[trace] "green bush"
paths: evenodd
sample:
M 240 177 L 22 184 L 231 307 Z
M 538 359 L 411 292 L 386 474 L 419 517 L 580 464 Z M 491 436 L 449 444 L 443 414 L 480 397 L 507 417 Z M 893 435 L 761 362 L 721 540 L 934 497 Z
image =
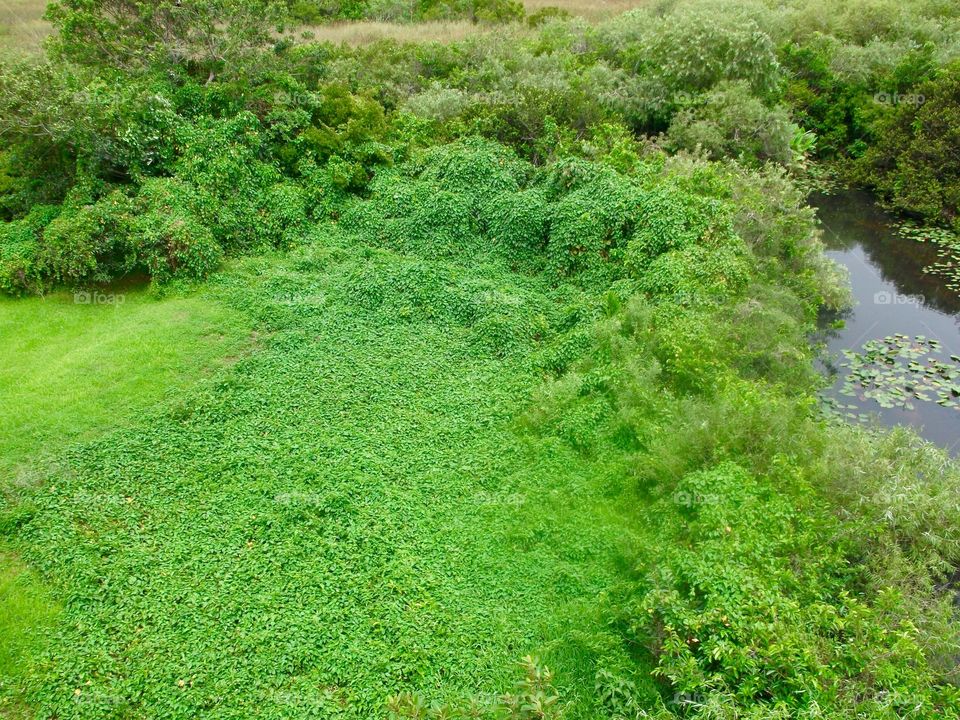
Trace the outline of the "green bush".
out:
M 130 200 L 121 191 L 115 191 L 102 199 L 92 204 L 69 204 L 46 228 L 43 235 L 42 260 L 44 266 L 55 281 L 64 283 L 91 282 L 105 282 L 130 270 L 127 258 L 128 225 L 131 213 Z
M 960 222 L 960 161 L 955 150 L 960 144 L 960 64 L 955 64 L 934 80 L 919 85 L 898 104 L 894 113 L 880 125 L 875 143 L 863 158 L 866 179 L 877 187 L 897 209 L 922 215 L 929 222 Z
M 474 22 L 502 23 L 522 20 L 525 13 L 522 3 L 515 0 L 418 0 L 419 16 L 426 20 L 444 19 L 458 17 L 464 17 Z
M 927 716 L 950 711 L 950 697 L 931 683 L 932 673 L 924 654 L 922 632 L 888 613 L 903 600 L 893 588 L 881 592 L 872 606 L 843 588 L 848 571 L 841 547 L 824 546 L 823 539 L 837 531 L 827 516 L 808 509 L 818 502 L 796 468 L 783 461 L 775 469 L 777 484 L 761 481 L 731 462 L 683 476 L 658 505 L 669 526 L 683 530 L 662 548 L 652 548 L 640 563 L 645 575 L 631 610 L 631 636 L 657 659 L 656 673 L 674 693 L 691 698 L 706 716 L 712 708 L 748 712 L 804 711 L 827 706 L 871 717 L 918 711 Z
M 636 273 L 642 273 L 655 258 L 669 250 L 682 250 L 712 238 L 718 240 L 729 238 L 732 234 L 729 209 L 719 200 L 696 195 L 669 184 L 644 193 L 638 204 L 638 219 L 636 228 L 629 240 L 625 259 L 627 267 Z
M 694 95 L 709 90 L 722 81 L 742 81 L 759 97 L 772 97 L 782 82 L 782 73 L 772 40 L 753 19 L 729 7 L 725 13 L 711 12 L 709 8 L 683 7 L 674 11 L 659 15 L 646 9 L 631 11 L 603 26 L 600 32 L 599 49 L 619 66 L 630 72 L 634 77 L 620 103 L 621 110 L 633 123 L 646 128 L 657 128 L 668 122 L 671 115 Z
M 468 138 L 462 142 L 438 146 L 427 151 L 423 157 L 422 179 L 435 183 L 447 190 L 468 196 L 477 205 L 502 193 L 518 191 L 529 170 L 508 148 L 481 138 Z
M 202 223 L 210 228 L 217 243 L 227 252 L 256 250 L 280 244 L 282 237 L 276 224 L 264 221 L 270 219 L 273 187 L 280 181 L 280 174 L 275 165 L 265 159 L 264 140 L 260 123 L 251 113 L 241 113 L 225 121 L 202 117 L 197 123 L 184 127 L 179 141 L 183 151 L 175 166 L 176 176 L 196 188 L 196 212 Z
M 0 225 L 0 291 L 10 294 L 37 293 L 43 289 L 47 280 L 40 255 L 42 237 L 45 229 L 57 216 L 61 210 L 58 206 L 35 205 L 26 216 L 18 220 Z
M 531 27 L 536 27 L 555 20 L 570 20 L 573 16 L 569 11 L 563 8 L 552 6 L 545 6 L 530 14 L 527 18 L 527 24 Z
M 687 107 L 676 114 L 670 124 L 667 136 L 672 148 L 694 150 L 701 147 L 712 159 L 737 158 L 749 164 L 756 165 L 771 161 L 786 165 L 792 161 L 791 143 L 799 128 L 791 122 L 789 113 L 783 105 L 769 108 L 753 94 L 744 81 L 720 83 L 702 97 L 702 101 Z
M 197 202 L 194 190 L 181 181 L 163 178 L 151 180 L 143 185 L 134 201 L 134 212 L 129 224 L 129 262 L 147 270 L 155 282 L 163 282 L 175 276 L 199 279 L 206 277 L 220 264 L 224 252 L 215 240 L 211 231 L 201 223 L 193 210 Z
M 61 0 L 50 4 L 45 15 L 56 31 L 50 47 L 55 57 L 92 66 L 113 67 L 133 72 L 152 67 L 175 67 L 190 58 L 190 69 L 203 76 L 224 72 L 229 75 L 239 73 L 268 40 L 270 25 L 280 19 L 279 4 L 262 0 L 235 0 L 228 2 L 213 0 L 197 0 L 188 7 L 167 3 L 125 4 L 121 9 L 104 0 Z
M 540 190 L 526 190 L 521 192 L 504 192 L 492 197 L 481 206 L 480 216 L 483 228 L 492 244 L 501 248 L 506 257 L 515 263 L 527 265 L 537 263 L 542 256 L 548 240 L 549 216 L 549 206 Z
M 172 178 L 159 178 L 147 181 L 132 198 L 117 190 L 93 203 L 66 207 L 45 229 L 40 245 L 40 256 L 45 271 L 56 281 L 77 283 L 106 282 L 132 272 L 146 272 L 158 283 L 176 276 L 198 279 L 205 277 L 219 265 L 224 253 L 209 228 L 204 225 L 195 213 L 198 200 L 197 192 L 186 183 Z
M 560 274 L 573 274 L 592 269 L 609 260 L 620 260 L 637 214 L 640 197 L 637 188 L 627 179 L 608 169 L 576 187 L 552 205 L 550 215 L 550 226 L 547 252 L 549 265 Z

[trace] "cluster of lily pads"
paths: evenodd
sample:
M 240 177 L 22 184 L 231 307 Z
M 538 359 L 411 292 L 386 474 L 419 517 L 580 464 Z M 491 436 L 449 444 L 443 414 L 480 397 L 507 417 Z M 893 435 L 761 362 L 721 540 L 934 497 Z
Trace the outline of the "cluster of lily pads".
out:
M 918 242 L 935 244 L 937 248 L 938 261 L 924 268 L 925 273 L 936 275 L 944 278 L 946 287 L 956 293 L 960 293 L 960 235 L 946 228 L 924 227 L 910 222 L 906 222 L 898 225 L 898 233 L 905 238 Z
M 849 371 L 840 390 L 843 395 L 874 400 L 883 408 L 915 409 L 914 401 L 933 401 L 944 407 L 960 409 L 960 356 L 950 355 L 949 362 L 933 356 L 943 352 L 939 341 L 920 335 L 911 337 L 901 333 L 866 342 L 860 352 L 845 349 L 844 354 L 846 360 L 843 364 Z

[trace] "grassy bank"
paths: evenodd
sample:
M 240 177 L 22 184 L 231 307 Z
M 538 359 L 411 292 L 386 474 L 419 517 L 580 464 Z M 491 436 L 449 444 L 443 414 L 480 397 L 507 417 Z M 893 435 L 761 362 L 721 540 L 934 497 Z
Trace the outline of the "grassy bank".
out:
M 61 292 L 22 300 L 0 299 L 0 428 L 0 475 L 15 482 L 29 476 L 28 466 L 38 466 L 70 444 L 92 438 L 135 420 L 141 412 L 175 395 L 244 350 L 249 343 L 248 332 L 236 316 L 206 298 L 188 297 L 157 300 L 143 290 L 118 288 L 78 293 Z

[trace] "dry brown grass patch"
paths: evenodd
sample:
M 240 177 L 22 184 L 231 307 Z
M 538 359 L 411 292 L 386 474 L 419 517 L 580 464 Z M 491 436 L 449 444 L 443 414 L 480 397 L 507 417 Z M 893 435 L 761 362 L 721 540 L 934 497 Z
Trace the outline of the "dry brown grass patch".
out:
M 43 40 L 50 34 L 50 25 L 41 19 L 47 4 L 46 0 L 0 0 L 0 50 L 18 53 L 35 53 L 39 51 Z

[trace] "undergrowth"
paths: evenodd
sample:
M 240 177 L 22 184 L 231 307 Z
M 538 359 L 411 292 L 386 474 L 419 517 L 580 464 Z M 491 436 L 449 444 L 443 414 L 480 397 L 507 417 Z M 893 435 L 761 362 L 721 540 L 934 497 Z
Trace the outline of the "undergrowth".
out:
M 123 279 L 148 274 L 156 297 L 205 280 L 203 292 L 181 303 L 234 340 L 253 327 L 257 343 L 198 383 L 195 376 L 221 346 L 167 325 L 174 301 L 110 304 L 116 321 L 32 338 L 30 307 L 8 332 L 33 370 L 4 380 L 28 408 L 31 434 L 4 441 L 5 464 L 28 460 L 28 481 L 3 486 L 0 539 L 43 586 L 34 616 L 51 630 L 30 633 L 2 688 L 8 705 L 59 718 L 189 717 L 828 718 L 958 717 L 957 638 L 952 589 L 960 556 L 960 474 L 954 462 L 906 432 L 884 433 L 834 424 L 819 413 L 810 336 L 819 311 L 848 302 L 844 279 L 824 256 L 815 221 L 798 186 L 816 156 L 881 191 L 898 207 L 944 224 L 955 221 L 956 8 L 939 2 L 860 1 L 831 14 L 815 1 L 658 3 L 596 26 L 547 12 L 536 29 L 444 44 L 378 43 L 362 48 L 292 42 L 283 29 L 284 7 L 252 0 L 161 6 L 63 0 L 49 10 L 57 31 L 47 60 L 0 67 L 0 290 L 33 302 L 116 294 Z M 411 4 L 416 13 L 510 14 L 513 4 Z M 44 373 L 43 355 L 76 343 L 74 358 Z M 97 428 L 82 422 L 85 392 L 101 390 L 118 405 L 89 401 Z M 184 367 L 141 376 L 165 356 Z M 118 348 L 114 365 L 97 363 L 102 346 Z

